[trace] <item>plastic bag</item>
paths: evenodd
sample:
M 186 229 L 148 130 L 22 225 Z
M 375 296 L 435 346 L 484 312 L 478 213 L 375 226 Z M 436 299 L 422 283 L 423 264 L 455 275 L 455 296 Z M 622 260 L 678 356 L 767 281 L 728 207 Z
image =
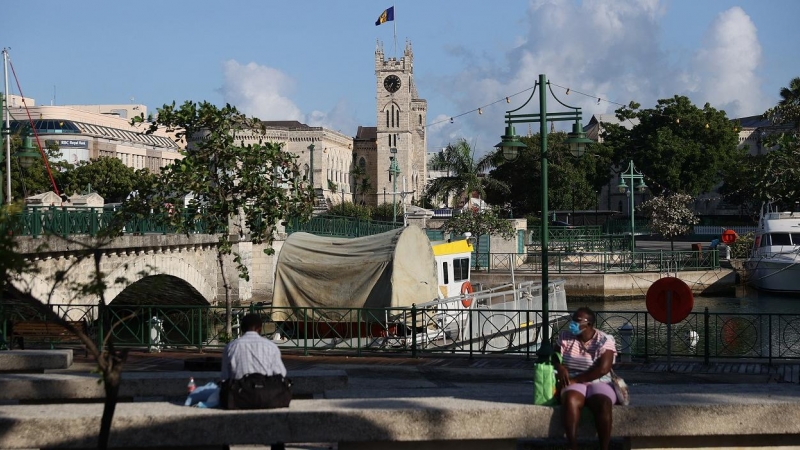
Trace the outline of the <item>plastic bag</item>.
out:
M 534 405 L 553 406 L 559 403 L 556 397 L 557 386 L 556 379 L 556 372 L 554 366 L 549 362 L 534 363 L 534 378 L 533 382 L 534 388 Z
M 202 408 L 214 408 L 219 406 L 220 392 L 219 386 L 215 382 L 210 382 L 205 385 L 197 387 L 194 391 L 189 394 L 185 402 L 184 406 L 196 406 Z

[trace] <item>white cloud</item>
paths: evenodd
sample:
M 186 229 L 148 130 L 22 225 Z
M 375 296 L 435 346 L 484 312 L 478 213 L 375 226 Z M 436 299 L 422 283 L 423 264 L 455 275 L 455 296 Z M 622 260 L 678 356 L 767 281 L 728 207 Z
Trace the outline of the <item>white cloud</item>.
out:
M 224 79 L 221 91 L 224 101 L 235 106 L 245 114 L 257 117 L 262 120 L 292 120 L 305 121 L 304 116 L 300 110 L 287 95 L 291 94 L 295 84 L 294 80 L 279 70 L 251 62 L 243 65 L 234 60 L 228 60 L 223 65 L 223 75 Z
M 704 39 L 703 47 L 697 51 L 693 66 L 696 82 L 694 86 L 696 101 L 701 104 L 708 102 L 717 109 L 725 109 L 729 117 L 738 117 L 758 114 L 769 108 L 769 101 L 760 88 L 760 78 L 755 74 L 761 62 L 762 50 L 758 39 L 756 27 L 748 15 L 739 7 L 734 7 L 716 16 L 716 20 L 712 23 Z

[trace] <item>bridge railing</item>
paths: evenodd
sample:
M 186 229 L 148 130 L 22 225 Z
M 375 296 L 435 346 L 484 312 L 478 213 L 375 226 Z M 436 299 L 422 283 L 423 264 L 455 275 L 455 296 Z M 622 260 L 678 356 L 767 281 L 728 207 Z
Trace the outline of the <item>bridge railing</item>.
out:
M 470 354 L 501 353 L 532 357 L 538 338 L 538 329 L 527 327 L 543 314 L 540 310 L 512 309 L 501 310 L 445 308 L 424 311 L 416 308 L 273 308 L 269 306 L 254 306 L 249 309 L 263 316 L 265 336 L 272 338 L 285 351 L 297 351 L 307 354 L 334 349 L 357 354 L 405 353 L 409 354 L 451 352 Z M 654 320 L 646 311 L 598 311 L 596 327 L 615 337 L 618 352 L 647 359 L 670 355 L 681 357 L 702 357 L 707 363 L 712 359 L 746 358 L 763 359 L 800 359 L 800 314 L 764 313 L 712 312 L 707 309 L 690 312 L 687 318 L 673 325 L 671 337 L 667 337 L 667 326 Z M 112 332 L 116 346 L 157 350 L 167 348 L 186 349 L 220 348 L 238 332 L 236 325 L 232 337 L 225 334 L 225 308 L 216 306 L 114 305 L 101 310 L 95 305 L 50 306 L 54 312 L 71 320 L 86 320 L 96 341 L 107 332 L 101 324 L 106 323 L 116 324 Z M 450 326 L 448 334 L 427 342 L 419 336 L 435 334 L 437 327 L 465 313 L 463 333 L 474 334 L 469 328 L 479 314 L 483 317 L 484 335 L 491 336 L 492 345 L 485 345 L 490 339 L 459 341 Z M 5 302 L 0 304 L 1 348 L 8 348 L 6 337 L 15 322 L 44 319 L 36 309 L 24 304 Z M 553 323 L 553 338 L 567 325 L 562 320 Z M 505 333 L 508 323 L 518 324 L 520 333 Z M 560 317 L 569 311 L 550 311 L 550 317 Z M 235 325 L 245 309 L 238 309 L 233 321 Z
M 12 233 L 17 236 L 26 236 L 39 237 L 45 235 L 56 235 L 61 236 L 84 235 L 95 236 L 102 230 L 112 225 L 119 212 L 100 208 L 37 207 L 29 207 L 21 212 L 13 215 L 5 225 L 8 229 L 3 231 Z M 167 213 L 155 213 L 144 216 L 132 218 L 124 222 L 122 230 L 125 234 L 170 234 L 178 232 L 175 227 L 168 225 L 166 218 Z M 205 233 L 207 229 L 205 221 L 197 215 L 185 212 L 184 223 L 191 223 L 191 233 Z
M 313 216 L 310 220 L 304 222 L 297 218 L 292 218 L 286 221 L 286 232 L 291 233 L 300 231 L 318 235 L 342 237 L 356 237 L 367 236 L 381 233 L 402 227 L 402 223 L 387 222 L 367 220 L 352 217 L 329 215 Z

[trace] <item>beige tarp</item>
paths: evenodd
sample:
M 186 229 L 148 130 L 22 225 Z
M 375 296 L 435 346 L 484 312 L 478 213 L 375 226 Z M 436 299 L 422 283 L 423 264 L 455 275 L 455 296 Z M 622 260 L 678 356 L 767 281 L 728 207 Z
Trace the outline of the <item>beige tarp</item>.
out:
M 419 227 L 412 225 L 407 227 L 367 237 L 349 239 L 318 236 L 300 232 L 291 234 L 283 245 L 278 258 L 274 284 L 273 307 L 377 308 L 409 306 L 413 303 L 428 302 L 438 297 L 435 259 L 429 239 Z

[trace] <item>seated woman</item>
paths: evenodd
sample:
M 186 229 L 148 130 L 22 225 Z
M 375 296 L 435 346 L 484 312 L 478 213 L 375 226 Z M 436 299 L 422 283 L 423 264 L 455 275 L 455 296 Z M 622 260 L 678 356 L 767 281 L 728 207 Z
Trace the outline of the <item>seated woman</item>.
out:
M 582 406 L 587 406 L 593 414 L 601 448 L 605 450 L 609 448 L 612 426 L 612 406 L 617 400 L 609 373 L 616 354 L 615 342 L 612 336 L 594 328 L 596 316 L 592 310 L 585 306 L 576 310 L 569 325 L 569 330 L 562 331 L 558 337 L 555 350 L 561 353 L 564 362 L 560 363 L 554 359 L 558 382 L 561 387 L 561 402 L 566 434 L 571 449 L 577 449 L 577 428 Z

